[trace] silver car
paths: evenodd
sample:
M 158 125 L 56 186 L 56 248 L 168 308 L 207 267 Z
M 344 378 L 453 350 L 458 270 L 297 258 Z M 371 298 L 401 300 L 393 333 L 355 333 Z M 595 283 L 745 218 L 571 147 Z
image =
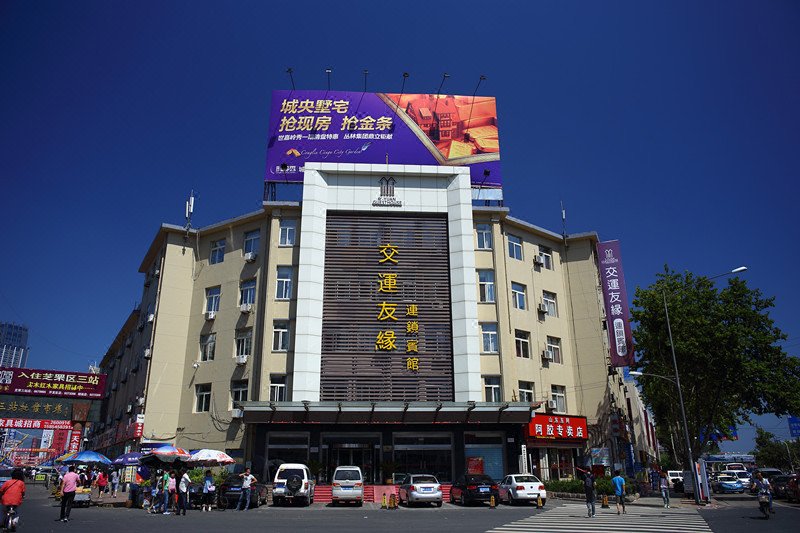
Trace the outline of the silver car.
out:
M 336 468 L 333 476 L 332 491 L 332 504 L 336 506 L 339 502 L 352 501 L 361 506 L 363 502 L 363 476 L 359 466 L 340 466 Z
M 499 497 L 500 501 L 505 501 L 511 505 L 518 502 L 522 503 L 535 501 L 540 497 L 544 506 L 547 499 L 547 494 L 544 485 L 536 476 L 529 474 L 512 474 L 506 476 L 499 485 Z
M 406 502 L 409 506 L 415 503 L 435 503 L 437 507 L 441 507 L 443 499 L 441 485 L 435 476 L 430 474 L 408 474 L 399 486 L 398 497 L 398 503 Z

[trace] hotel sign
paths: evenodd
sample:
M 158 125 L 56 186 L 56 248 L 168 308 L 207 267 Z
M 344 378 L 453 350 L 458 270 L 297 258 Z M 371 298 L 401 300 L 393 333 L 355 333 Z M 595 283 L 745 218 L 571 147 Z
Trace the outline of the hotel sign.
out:
M 395 198 L 395 192 L 394 192 L 396 181 L 393 177 L 383 177 L 379 180 L 380 186 L 380 196 L 371 204 L 374 206 L 397 207 L 402 207 L 402 202 Z

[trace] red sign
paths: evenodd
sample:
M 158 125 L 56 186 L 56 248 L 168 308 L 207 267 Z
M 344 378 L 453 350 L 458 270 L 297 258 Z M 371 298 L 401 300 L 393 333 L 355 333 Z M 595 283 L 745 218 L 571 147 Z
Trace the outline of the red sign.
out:
M 56 450 L 57 453 L 61 454 L 66 450 L 67 446 L 68 436 L 71 431 L 71 427 L 70 430 L 58 430 L 54 431 L 53 440 L 51 447 Z
M 484 474 L 484 461 L 483 457 L 469 457 L 466 459 L 467 463 L 467 474 Z
M 45 420 L 31 419 L 9 418 L 0 418 L 0 428 L 41 429 L 64 430 L 68 430 L 72 429 L 72 422 L 68 420 Z
M 566 416 L 542 414 L 536 413 L 527 427 L 527 435 L 529 439 L 536 440 L 555 440 L 578 441 L 587 441 L 588 437 L 587 418 L 578 416 Z
M 80 451 L 81 438 L 82 430 L 73 430 L 70 435 L 68 445 L 68 452 L 73 453 Z
M 94 399 L 101 399 L 104 393 L 106 375 L 52 370 L 41 370 L 22 368 L 0 368 L 0 394 L 7 394 Z

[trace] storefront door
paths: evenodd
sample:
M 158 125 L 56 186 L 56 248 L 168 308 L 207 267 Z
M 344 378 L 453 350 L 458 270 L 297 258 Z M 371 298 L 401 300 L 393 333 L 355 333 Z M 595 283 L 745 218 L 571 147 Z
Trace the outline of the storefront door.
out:
M 329 483 L 332 478 L 334 470 L 339 466 L 357 466 L 361 468 L 366 484 L 376 483 L 376 477 L 379 473 L 377 468 L 380 463 L 380 435 L 322 435 L 322 460 L 325 477 L 324 482 Z

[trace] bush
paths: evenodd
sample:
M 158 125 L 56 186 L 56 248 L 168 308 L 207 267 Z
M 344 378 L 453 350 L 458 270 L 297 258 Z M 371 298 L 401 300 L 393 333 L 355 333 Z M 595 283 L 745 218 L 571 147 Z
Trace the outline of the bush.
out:
M 584 482 L 581 478 L 576 480 L 551 480 L 543 482 L 547 491 L 554 492 L 576 494 L 585 494 Z M 605 477 L 596 479 L 596 491 L 598 495 L 614 495 L 614 490 L 610 478 Z M 638 486 L 637 482 L 632 479 L 626 479 L 626 494 L 633 494 L 637 492 Z
M 544 482 L 545 489 L 550 492 L 571 493 L 580 494 L 584 494 L 584 485 L 582 480 L 549 480 Z

